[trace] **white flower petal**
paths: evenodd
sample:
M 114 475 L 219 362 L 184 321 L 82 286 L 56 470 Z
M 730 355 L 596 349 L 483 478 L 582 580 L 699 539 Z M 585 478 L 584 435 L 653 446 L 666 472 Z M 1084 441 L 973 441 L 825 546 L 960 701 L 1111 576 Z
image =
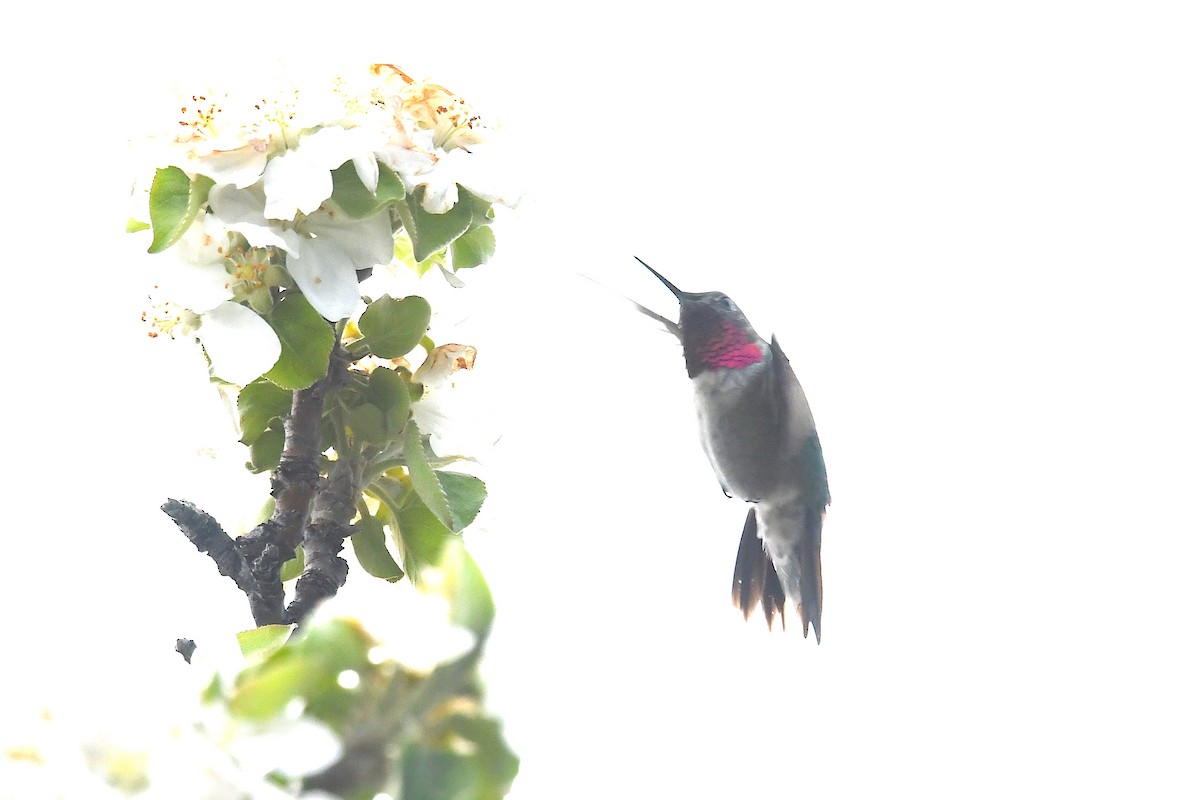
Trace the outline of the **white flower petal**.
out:
M 189 159 L 179 159 L 177 165 L 186 170 L 210 177 L 219 185 L 232 185 L 242 189 L 257 182 L 263 174 L 268 158 L 268 142 L 264 139 L 255 139 L 235 149 L 216 151 Z
M 175 244 L 151 262 L 157 298 L 170 301 L 198 313 L 203 313 L 230 298 L 229 276 L 225 268 L 225 249 L 230 241 L 223 228 L 210 229 L 210 220 L 198 218 Z
M 204 315 L 198 335 L 212 363 L 214 375 L 240 386 L 246 385 L 272 368 L 281 354 L 281 346 L 277 336 L 268 323 L 252 310 L 235 302 L 230 301 L 223 303 Z
M 420 176 L 427 173 L 435 167 L 437 160 L 433 155 L 422 150 L 405 147 L 389 147 L 376 152 L 377 158 L 396 173 L 401 179 L 407 190 L 411 191 L 420 181 Z
M 295 236 L 284 238 L 289 231 L 284 231 L 269 223 L 264 214 L 265 201 L 260 188 L 238 189 L 232 186 L 213 187 L 210 192 L 208 200 L 216 221 L 225 228 L 242 234 L 251 245 L 257 247 L 276 246 L 291 252 L 295 244 Z
M 519 201 L 520 193 L 515 187 L 515 181 L 511 173 L 511 161 L 493 147 L 474 152 L 457 149 L 446 154 L 439 163 L 439 168 L 445 168 L 451 173 L 452 180 L 475 195 L 490 202 L 498 202 L 510 207 L 515 207 Z
M 356 173 L 362 183 L 374 194 L 377 190 L 379 177 L 379 169 L 377 160 L 373 154 L 370 154 L 353 157 L 353 162 Z
M 268 164 L 264 175 L 265 203 L 265 215 L 270 219 L 291 220 L 298 214 L 310 214 L 332 195 L 333 187 L 331 171 L 352 160 L 368 158 L 375 149 L 382 146 L 385 141 L 383 132 L 366 128 L 345 128 L 337 126 L 321 129 L 301 139 L 296 147 L 275 158 Z
M 436 214 L 446 213 L 459 199 L 459 186 L 490 202 L 499 202 L 514 208 L 520 196 L 512 187 L 515 182 L 505 172 L 502 162 L 492 154 L 486 155 L 457 148 L 440 156 L 434 165 L 414 173 L 400 174 L 409 192 L 424 184 L 425 188 L 421 206 L 427 211 Z
M 306 220 L 305 229 L 318 239 L 335 243 L 357 270 L 391 263 L 394 252 L 394 243 L 389 214 L 385 210 L 363 219 L 356 220 L 335 209 L 325 208 Z
M 429 176 L 425 182 L 425 190 L 421 199 L 421 204 L 425 211 L 434 214 L 443 214 L 449 211 L 459 200 L 458 185 L 452 173 L 447 170 L 439 169 Z
M 331 322 L 350 316 L 358 306 L 361 292 L 356 270 L 388 264 L 393 258 L 394 246 L 389 217 L 386 211 L 361 220 L 354 220 L 339 211 L 325 207 L 305 220 L 305 228 L 313 237 L 303 240 L 297 252 L 288 258 L 288 270 L 315 309 Z
M 346 254 L 334 241 L 316 238 L 305 240 L 297 253 L 288 257 L 287 270 L 312 306 L 327 320 L 336 321 L 351 315 L 357 307 L 360 299 L 360 291 L 355 267 Z
M 293 149 L 271 160 L 266 169 L 263 182 L 266 195 L 264 214 L 268 219 L 293 220 L 298 214 L 308 214 L 317 209 L 332 193 L 333 187 L 332 176 L 329 169 L 324 168 L 301 149 Z

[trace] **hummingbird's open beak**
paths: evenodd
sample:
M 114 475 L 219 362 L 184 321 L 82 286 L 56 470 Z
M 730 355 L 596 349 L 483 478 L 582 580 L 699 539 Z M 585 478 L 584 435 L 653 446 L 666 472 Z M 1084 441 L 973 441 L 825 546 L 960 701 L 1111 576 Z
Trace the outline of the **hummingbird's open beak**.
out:
M 638 303 L 626 297 L 625 299 L 634 305 L 639 312 L 662 323 L 668 331 L 678 338 L 682 337 L 678 322 L 670 320 Z M 679 290 L 664 277 L 635 255 L 636 260 L 644 266 L 669 288 L 682 303 L 684 293 Z
M 677 287 L 661 274 L 641 259 L 635 255 L 634 258 L 663 283 L 678 299 L 682 301 L 686 295 L 691 294 L 680 291 Z

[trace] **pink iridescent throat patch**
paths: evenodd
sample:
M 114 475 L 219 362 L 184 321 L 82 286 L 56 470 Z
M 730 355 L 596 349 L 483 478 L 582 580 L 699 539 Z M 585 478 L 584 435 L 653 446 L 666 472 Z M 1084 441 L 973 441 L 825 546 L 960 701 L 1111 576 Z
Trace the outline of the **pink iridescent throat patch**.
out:
M 722 335 L 712 340 L 704 351 L 703 363 L 709 367 L 742 368 L 763 360 L 762 350 L 756 342 L 752 341 L 744 330 L 728 322 L 721 322 Z

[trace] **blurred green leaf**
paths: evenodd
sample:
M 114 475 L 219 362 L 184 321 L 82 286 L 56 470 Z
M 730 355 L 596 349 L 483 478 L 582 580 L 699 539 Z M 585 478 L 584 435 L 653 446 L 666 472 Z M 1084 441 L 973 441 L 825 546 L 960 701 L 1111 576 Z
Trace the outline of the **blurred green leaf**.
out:
M 149 209 L 153 234 L 149 253 L 157 253 L 166 249 L 176 242 L 191 225 L 214 183 L 212 179 L 205 176 L 198 176 L 193 180 L 179 167 L 166 167 L 157 170 L 150 189 L 149 198 Z
M 410 194 L 396 208 L 412 243 L 414 259 L 419 263 L 448 245 L 468 229 L 472 221 L 472 208 L 470 203 L 460 201 L 444 214 L 432 214 L 424 210 L 417 196 Z
M 371 575 L 392 582 L 404 577 L 404 572 L 395 561 L 391 553 L 387 548 L 384 526 L 378 518 L 369 516 L 361 519 L 352 526 L 353 530 L 350 540 L 355 554 L 360 564 Z
M 238 633 L 237 638 L 242 654 L 247 660 L 254 661 L 264 660 L 284 646 L 296 627 L 292 625 L 276 624 L 278 625 L 266 625 Z
M 358 326 L 374 355 L 384 358 L 397 358 L 405 355 L 419 344 L 429 326 L 431 311 L 428 301 L 418 296 L 409 296 L 399 301 L 385 295 L 370 304 L 359 319 Z
M 334 342 L 333 328 L 311 305 L 301 292 L 288 290 L 281 302 L 275 304 L 265 319 L 277 333 L 282 346 L 282 352 L 279 359 L 265 377 L 278 386 L 291 390 L 307 388 L 326 375 Z
M 467 551 L 461 539 L 457 537 L 444 547 L 441 564 L 444 580 L 444 591 L 450 603 L 452 621 L 473 632 L 481 641 L 488 636 L 495 614 L 494 599 L 480 568 Z
M 344 670 L 361 668 L 369 664 L 368 652 L 375 643 L 358 622 L 349 619 L 337 618 L 320 625 L 309 628 L 296 645 L 299 652 L 314 663 L 319 670 L 334 679 Z
M 446 492 L 429 462 L 425 446 L 425 441 L 414 420 L 410 420 L 405 430 L 405 445 L 404 456 L 412 486 L 417 495 L 444 527 L 453 530 L 453 516 Z
M 446 727 L 463 740 L 475 745 L 471 755 L 483 783 L 482 792 L 475 797 L 498 800 L 505 794 L 518 773 L 520 760 L 507 745 L 503 737 L 501 724 L 498 720 L 485 716 L 455 715 L 448 720 Z
M 229 711 L 236 716 L 254 720 L 267 720 L 282 712 L 291 699 L 301 694 L 307 682 L 311 679 L 313 670 L 310 664 L 290 649 L 282 649 L 256 669 L 243 672 L 229 699 Z
M 487 496 L 486 486 L 482 480 L 472 475 L 438 470 L 435 474 L 445 493 L 452 516 L 452 530 L 460 532 L 472 523 L 480 510 Z
M 449 750 L 416 743 L 405 748 L 402 759 L 401 800 L 445 800 L 449 798 L 473 798 L 481 797 L 478 791 L 476 771 L 468 757 Z
M 473 800 L 501 800 L 507 793 L 518 772 L 519 760 L 504 742 L 498 721 L 480 716 L 454 715 L 441 726 L 441 742 L 435 744 L 420 742 L 407 747 L 402 758 L 402 800 L 443 800 L 447 798 L 469 798 Z
M 451 263 L 454 270 L 471 268 L 481 265 L 490 259 L 496 250 L 496 243 L 494 231 L 489 227 L 484 226 L 476 228 L 465 233 L 454 241 L 451 245 Z
M 372 193 L 360 180 L 352 162 L 347 162 L 332 172 L 334 185 L 332 199 L 346 214 L 355 219 L 361 219 L 372 215 L 390 203 L 402 200 L 405 195 L 404 187 L 397 174 L 380 162 L 379 167 L 379 179 L 376 192 Z
M 267 430 L 271 420 L 284 418 L 291 412 L 292 392 L 263 378 L 259 378 L 242 388 L 238 395 L 237 405 L 242 444 L 251 445 Z

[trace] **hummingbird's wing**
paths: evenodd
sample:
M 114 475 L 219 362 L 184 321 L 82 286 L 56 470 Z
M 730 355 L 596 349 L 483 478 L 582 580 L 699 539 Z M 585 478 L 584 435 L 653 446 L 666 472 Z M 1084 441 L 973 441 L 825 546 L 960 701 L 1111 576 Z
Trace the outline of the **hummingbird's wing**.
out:
M 782 452 L 791 455 L 783 466 L 793 474 L 807 504 L 822 510 L 831 502 L 824 460 L 812 413 L 804 392 L 785 354 L 773 336 L 771 343 L 772 390 L 777 393 L 778 401 L 775 406 L 782 415 L 781 426 L 783 433 Z
M 777 395 L 777 402 L 773 405 L 781 415 L 780 428 L 782 433 L 781 452 L 788 453 L 796 452 L 816 431 L 814 419 L 804 391 L 777 339 L 773 336 L 770 344 L 771 356 L 770 363 L 772 375 L 771 388 Z
M 822 584 L 820 551 L 824 514 L 830 499 L 826 470 L 821 447 L 808 401 L 788 359 L 773 337 L 771 343 L 772 391 L 778 393 L 776 407 L 781 415 L 781 453 L 785 455 L 780 467 L 788 476 L 789 492 L 762 505 L 759 512 L 763 543 L 773 571 L 787 596 L 799 611 L 805 636 L 810 622 L 819 643 L 821 634 Z

